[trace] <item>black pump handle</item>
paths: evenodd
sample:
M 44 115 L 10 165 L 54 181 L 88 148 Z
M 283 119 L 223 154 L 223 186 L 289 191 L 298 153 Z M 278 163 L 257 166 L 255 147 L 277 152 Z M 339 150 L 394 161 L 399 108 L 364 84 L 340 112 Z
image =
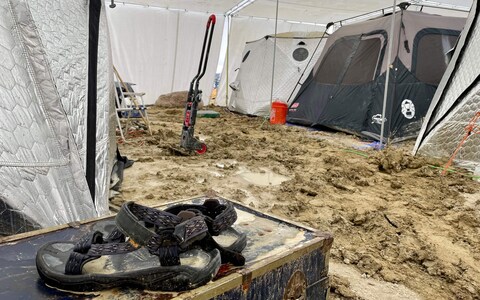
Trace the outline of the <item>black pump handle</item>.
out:
M 206 71 L 207 64 L 211 45 L 214 29 L 216 21 L 216 17 L 213 13 L 209 18 L 206 27 L 205 35 L 203 43 L 201 57 L 200 61 L 197 75 L 193 79 L 190 86 L 191 90 L 193 90 L 195 84 L 195 89 L 197 89 L 199 85 L 199 81 L 204 75 Z M 205 52 L 206 49 L 206 54 Z

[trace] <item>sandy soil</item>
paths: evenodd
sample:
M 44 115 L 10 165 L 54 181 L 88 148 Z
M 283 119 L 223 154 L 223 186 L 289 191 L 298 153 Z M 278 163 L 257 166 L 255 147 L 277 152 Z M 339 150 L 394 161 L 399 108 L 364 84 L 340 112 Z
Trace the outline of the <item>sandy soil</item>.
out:
M 343 133 L 312 131 L 297 127 L 270 125 L 261 118 L 254 118 L 233 114 L 220 109 L 221 117 L 217 119 L 197 119 L 196 133 L 208 144 L 208 151 L 205 155 L 181 156 L 170 148 L 178 146 L 183 109 L 152 108 L 149 113 L 154 133 L 152 137 L 136 130 L 120 147 L 121 153 L 136 161 L 133 167 L 126 170 L 121 194 L 112 200 L 113 207 L 128 199 L 152 205 L 168 201 L 209 193 L 214 193 L 239 201 L 257 209 L 279 215 L 334 234 L 335 239 L 331 253 L 332 299 L 480 299 L 480 202 L 479 183 L 459 172 L 441 176 L 435 166 L 442 166 L 445 161 L 410 156 L 411 143 L 382 151 L 373 151 L 366 143 Z

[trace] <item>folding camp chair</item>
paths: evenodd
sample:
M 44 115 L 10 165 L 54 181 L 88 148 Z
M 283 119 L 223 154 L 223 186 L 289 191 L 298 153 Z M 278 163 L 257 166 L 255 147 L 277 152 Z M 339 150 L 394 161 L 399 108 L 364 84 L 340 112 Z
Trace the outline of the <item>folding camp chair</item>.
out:
M 115 95 L 116 99 L 116 111 L 117 125 L 119 129 L 122 140 L 125 141 L 128 134 L 128 130 L 131 118 L 138 118 L 143 121 L 150 135 L 153 135 L 148 117 L 147 108 L 142 97 L 146 94 L 144 93 L 133 92 L 132 84 L 123 81 L 115 67 L 114 68 L 114 73 L 117 81 L 115 83 L 116 91 Z M 121 119 L 125 120 L 125 134 L 121 123 Z

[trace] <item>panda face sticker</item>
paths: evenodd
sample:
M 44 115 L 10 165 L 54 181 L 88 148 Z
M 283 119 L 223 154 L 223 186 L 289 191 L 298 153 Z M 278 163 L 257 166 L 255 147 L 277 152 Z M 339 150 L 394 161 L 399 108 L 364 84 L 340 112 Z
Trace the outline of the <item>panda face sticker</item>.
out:
M 401 111 L 405 118 L 409 119 L 413 119 L 415 116 L 415 107 L 412 101 L 408 99 L 406 99 L 402 101 L 401 107 Z

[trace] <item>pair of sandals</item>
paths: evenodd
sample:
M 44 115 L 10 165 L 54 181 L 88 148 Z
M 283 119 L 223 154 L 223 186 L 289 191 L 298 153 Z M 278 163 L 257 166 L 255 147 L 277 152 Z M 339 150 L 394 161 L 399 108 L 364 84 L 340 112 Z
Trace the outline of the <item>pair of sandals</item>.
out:
M 162 211 L 130 202 L 124 204 L 115 219 L 114 229 L 105 238 L 101 230 L 89 233 L 76 243 L 67 241 L 47 243 L 37 251 L 36 264 L 39 275 L 47 285 L 62 289 L 76 291 L 93 291 L 121 286 L 127 286 L 150 290 L 181 291 L 195 288 L 209 282 L 216 274 L 222 263 L 229 263 L 235 266 L 242 266 L 246 263 L 241 251 L 246 247 L 246 235 L 235 230 L 231 226 L 237 219 L 236 211 L 231 203 L 226 201 L 221 203 L 216 199 L 206 199 L 203 204 L 181 204 L 172 206 Z

